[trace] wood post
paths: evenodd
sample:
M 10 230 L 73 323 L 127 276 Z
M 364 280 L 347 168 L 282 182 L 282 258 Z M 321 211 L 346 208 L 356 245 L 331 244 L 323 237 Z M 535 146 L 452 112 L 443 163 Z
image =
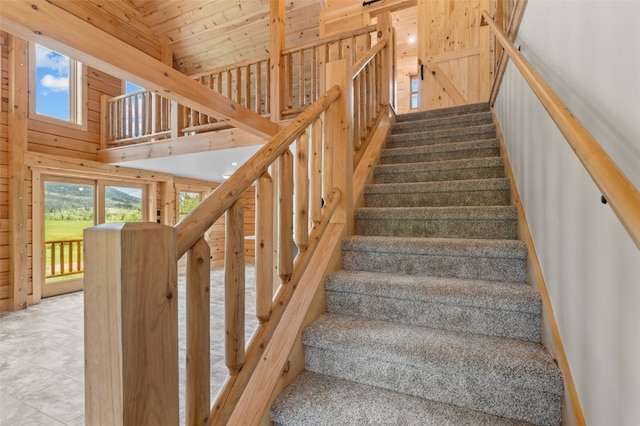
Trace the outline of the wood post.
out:
M 282 155 L 279 160 L 279 170 L 280 174 L 279 185 L 279 238 L 278 243 L 279 265 L 279 273 L 283 284 L 288 283 L 293 271 L 294 246 L 293 237 L 293 155 L 288 148 Z
M 342 196 L 331 223 L 344 223 L 347 235 L 352 234 L 353 224 L 353 159 L 354 155 L 353 140 L 353 101 L 352 96 L 353 90 L 351 64 L 349 60 L 344 59 L 328 63 L 326 71 L 328 88 L 338 84 L 341 90 L 340 95 L 336 101 L 325 113 L 326 120 L 325 127 L 326 140 L 330 141 L 333 146 L 333 185 L 340 190 Z
M 85 419 L 88 426 L 105 424 L 129 426 L 171 424 L 179 424 L 178 375 L 178 346 L 176 234 L 172 227 L 145 222 L 139 223 L 111 223 L 89 228 L 84 231 L 86 261 L 84 298 L 85 348 Z
M 237 200 L 226 212 L 225 221 L 226 226 L 225 245 L 225 327 L 226 331 L 225 352 L 225 361 L 231 375 L 237 374 L 243 366 L 245 357 L 245 324 L 244 320 L 245 310 L 245 278 L 243 218 L 243 204 Z
M 306 251 L 308 244 L 309 206 L 309 139 L 308 134 L 309 128 L 297 138 L 296 149 L 295 174 L 295 189 L 294 193 L 295 199 L 295 211 L 294 215 L 295 221 L 295 228 L 294 230 L 295 242 L 300 252 Z
M 203 237 L 188 251 L 187 260 L 186 306 L 187 351 L 186 376 L 186 425 L 209 425 L 210 411 L 210 256 L 210 246 Z
M 380 94 L 380 103 L 383 105 L 389 105 L 393 97 L 393 83 L 395 78 L 392 74 L 393 60 L 393 46 L 391 42 L 393 38 L 392 29 L 391 15 L 389 11 L 377 15 L 377 28 L 379 36 L 379 41 L 385 40 L 387 44 L 382 53 L 383 62 L 382 67 L 382 75 L 380 76 L 382 83 L 382 91 Z
M 28 138 L 28 95 L 29 91 L 28 76 L 28 42 L 11 35 L 9 35 L 9 76 L 10 88 L 9 93 L 8 130 L 8 165 L 9 183 L 8 187 L 9 205 L 9 222 L 10 230 L 9 234 L 10 272 L 9 278 L 11 305 L 11 310 L 19 310 L 27 308 L 28 286 L 28 248 L 29 238 L 28 234 L 27 175 L 27 170 L 24 163 L 24 155 L 27 150 Z M 34 302 L 39 301 L 39 289 L 34 292 Z
M 282 56 L 282 51 L 285 46 L 285 7 L 284 0 L 272 0 L 270 3 L 270 86 L 269 90 L 270 94 L 270 106 L 271 120 L 275 122 L 282 120 L 282 112 L 284 101 L 284 64 Z
M 257 180 L 256 199 L 256 245 L 255 249 L 256 289 L 256 315 L 261 323 L 267 322 L 270 318 L 272 309 L 274 264 L 273 263 L 274 253 L 273 249 L 274 233 L 274 189 L 273 180 L 267 171 Z

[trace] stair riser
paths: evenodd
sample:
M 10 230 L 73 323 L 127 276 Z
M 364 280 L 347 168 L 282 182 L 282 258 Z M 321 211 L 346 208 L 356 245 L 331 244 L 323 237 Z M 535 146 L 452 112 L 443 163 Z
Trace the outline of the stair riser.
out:
M 356 219 L 355 224 L 355 234 L 360 235 L 369 235 L 411 237 L 465 238 L 475 239 L 479 238 L 486 239 L 515 239 L 517 235 L 517 220 L 448 219 L 397 219 L 392 220 L 378 219 Z
M 500 178 L 504 177 L 504 167 L 484 167 L 482 168 L 473 168 L 427 171 L 420 171 L 401 173 L 384 173 L 374 171 L 374 183 L 401 183 L 418 182 L 441 181 L 464 180 L 473 179 L 496 178 Z
M 510 193 L 506 190 L 478 190 L 476 191 L 460 191 L 438 192 L 408 193 L 374 193 L 365 195 L 367 206 L 372 207 L 431 207 L 454 206 L 505 206 L 510 204 Z
M 487 309 L 469 306 L 453 305 L 416 300 L 401 299 L 331 291 L 326 291 L 328 312 L 349 315 L 355 315 L 368 318 L 412 325 L 424 326 L 501 337 L 512 338 L 536 342 L 540 341 L 540 315 L 522 312 Z
M 384 150 L 381 157 L 381 164 L 413 163 L 463 159 L 478 158 L 495 157 L 499 155 L 499 147 L 492 148 L 475 149 L 463 150 L 457 150 L 434 152 L 414 153 L 406 155 L 389 155 L 389 153 L 385 154 Z
M 398 115 L 396 118 L 396 122 L 412 121 L 436 118 L 442 118 L 466 114 L 489 111 L 489 107 L 488 104 L 471 104 L 462 106 L 428 111 L 416 112 Z
M 425 254 L 415 254 L 388 252 L 383 253 L 371 251 L 343 250 L 343 269 L 348 270 L 393 273 L 412 275 L 426 275 L 438 277 L 451 277 L 469 279 L 491 280 L 509 282 L 524 282 L 526 278 L 526 259 L 520 258 L 448 256 Z
M 392 124 L 391 130 L 394 135 L 405 133 L 411 133 L 423 131 L 427 131 L 451 129 L 476 125 L 488 125 L 492 124 L 491 112 L 477 114 L 430 119 L 410 122 L 396 123 Z
M 394 135 L 387 137 L 386 148 L 402 148 L 424 146 L 471 141 L 478 140 L 492 139 L 496 137 L 495 130 L 478 130 L 474 129 L 465 133 L 461 131 L 457 133 L 453 130 L 446 132 L 440 132 L 436 134 L 422 133 L 417 135 L 413 133 Z
M 472 371 L 470 366 L 456 364 L 455 359 L 446 365 L 435 361 L 430 365 L 401 365 L 391 361 L 361 357 L 356 354 L 334 351 L 306 345 L 305 350 L 305 368 L 310 371 L 357 382 L 415 396 L 477 410 L 504 417 L 529 422 L 536 425 L 559 425 L 561 416 L 560 409 L 561 403 L 560 396 L 539 391 L 514 387 L 508 381 L 497 378 L 489 371 L 482 372 Z

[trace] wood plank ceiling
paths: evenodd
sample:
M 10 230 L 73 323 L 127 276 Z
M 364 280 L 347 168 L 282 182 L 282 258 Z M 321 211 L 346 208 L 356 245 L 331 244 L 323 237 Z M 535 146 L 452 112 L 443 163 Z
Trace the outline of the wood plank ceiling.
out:
M 160 41 L 166 41 L 173 53 L 175 68 L 188 75 L 269 54 L 269 16 L 270 0 L 262 0 L 128 0 L 138 10 L 140 18 Z M 286 47 L 302 44 L 317 38 L 321 1 L 313 0 L 289 0 L 286 4 Z

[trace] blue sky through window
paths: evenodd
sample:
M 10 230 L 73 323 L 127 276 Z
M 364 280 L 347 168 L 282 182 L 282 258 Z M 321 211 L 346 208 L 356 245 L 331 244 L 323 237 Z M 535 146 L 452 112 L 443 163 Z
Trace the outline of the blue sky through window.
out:
M 143 88 L 133 83 L 127 81 L 126 84 L 126 92 L 127 94 L 143 90 Z
M 70 120 L 70 103 L 69 80 L 70 62 L 69 57 L 63 55 L 39 45 L 36 45 L 36 113 L 45 115 L 68 121 Z

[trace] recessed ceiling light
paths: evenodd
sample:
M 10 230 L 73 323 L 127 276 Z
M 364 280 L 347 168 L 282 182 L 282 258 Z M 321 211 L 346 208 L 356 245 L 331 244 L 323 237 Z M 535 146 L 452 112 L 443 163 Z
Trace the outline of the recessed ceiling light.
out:
M 239 164 L 236 162 L 232 162 L 231 164 L 232 166 L 236 166 Z
M 226 180 L 227 179 L 231 176 L 229 175 L 222 175 L 222 178 Z
M 415 43 L 416 40 L 414 36 L 409 36 L 408 41 L 411 44 Z

